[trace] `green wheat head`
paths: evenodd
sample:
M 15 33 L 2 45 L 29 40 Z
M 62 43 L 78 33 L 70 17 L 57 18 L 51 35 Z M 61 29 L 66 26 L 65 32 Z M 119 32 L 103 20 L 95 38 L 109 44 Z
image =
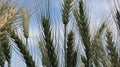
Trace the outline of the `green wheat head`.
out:
M 84 62 L 86 67 L 90 66 L 89 65 L 90 53 L 90 51 L 89 53 L 91 42 L 90 44 L 90 39 L 89 28 L 89 24 L 87 20 L 88 20 L 87 16 L 86 15 L 85 3 L 84 5 L 83 0 L 80 0 L 79 3 L 79 9 L 78 11 L 75 7 L 73 14 L 74 12 L 74 16 L 77 23 L 77 25 L 79 29 L 79 33 L 82 38 L 82 41 L 85 46 L 86 50 L 86 52 L 87 60 L 85 61 L 84 59 L 83 62 Z
M 97 31 L 94 36 L 93 40 L 91 42 L 89 27 L 89 19 L 90 19 L 87 14 L 87 11 L 90 11 L 86 9 L 86 4 L 84 0 L 79 0 L 79 8 L 72 8 L 73 6 L 73 1 L 76 1 L 74 0 L 63 0 L 64 4 L 62 6 L 62 12 L 61 10 L 62 19 L 61 19 L 64 25 L 64 45 L 63 43 L 65 50 L 64 48 L 65 54 L 65 63 L 63 63 L 63 65 L 65 64 L 65 67 L 76 67 L 77 61 L 77 55 L 78 55 L 76 51 L 74 51 L 74 38 L 75 34 L 71 31 L 67 36 L 67 26 L 71 19 L 71 15 L 72 17 L 74 16 L 75 21 L 73 21 L 77 23 L 77 25 L 82 42 L 85 46 L 86 58 L 85 57 L 81 58 L 81 59 L 85 66 L 82 67 L 93 67 L 93 65 L 94 63 L 96 67 L 101 67 L 101 63 L 103 66 L 104 67 L 120 67 L 120 61 L 118 57 L 118 53 L 116 51 L 115 43 L 113 42 L 113 38 L 112 33 L 108 28 L 106 32 L 106 40 L 105 40 L 107 44 L 106 46 L 109 51 L 108 53 L 110 57 L 107 57 L 107 56 L 103 48 L 102 37 L 106 29 L 106 22 L 103 23 Z M 6 0 L 4 1 L 0 0 L 0 66 L 3 67 L 6 60 L 8 63 L 8 67 L 10 67 L 11 61 L 11 48 L 12 44 L 10 44 L 11 41 L 14 42 L 22 56 L 22 59 L 24 59 L 24 61 L 27 67 L 36 67 L 35 62 L 29 51 L 25 45 L 27 45 L 23 41 L 16 32 L 16 31 L 18 27 L 14 25 L 19 25 L 19 27 L 23 29 L 23 35 L 26 39 L 29 38 L 29 26 L 30 18 L 29 11 L 25 8 L 17 9 L 17 7 L 15 4 L 14 6 L 10 5 L 10 1 L 12 0 Z M 57 47 L 53 45 L 53 41 L 51 37 L 51 31 L 50 27 L 52 23 L 51 20 L 52 17 L 50 13 L 50 8 L 48 3 L 46 8 L 46 13 L 44 14 L 43 15 L 41 11 L 41 15 L 37 15 L 38 23 L 42 25 L 44 34 L 44 38 L 42 42 L 41 40 L 39 43 L 39 45 L 42 55 L 42 61 L 43 67 L 58 67 L 58 57 L 55 52 L 55 47 Z M 119 32 L 120 30 L 120 13 L 116 6 L 116 9 L 114 17 L 114 19 L 118 29 Z M 37 5 L 36 7 L 38 11 L 39 11 L 43 10 L 39 8 L 40 5 Z M 45 0 L 49 2 L 51 1 L 47 0 Z M 73 12 L 73 16 L 72 14 Z M 18 20 L 18 24 L 17 22 Z
M 45 39 L 46 44 L 47 52 L 49 56 L 49 57 L 52 67 L 57 67 L 57 56 L 54 51 L 55 49 L 52 42 L 51 37 L 50 24 L 50 19 L 45 17 L 44 18 L 43 16 L 41 21 L 44 29 Z
M 2 44 L 0 44 L 0 66 L 3 67 L 4 67 L 5 59 L 5 55 L 3 49 Z
M 106 25 L 107 24 L 103 23 L 96 33 L 96 36 L 95 34 L 94 39 L 91 46 L 91 51 L 90 49 L 91 53 L 90 56 L 91 56 L 90 60 L 90 64 L 93 63 L 94 63 L 96 64 L 94 65 L 99 67 L 100 66 L 100 62 L 106 67 L 110 67 L 110 63 L 108 58 L 107 58 L 105 53 L 103 49 L 103 46 L 101 40 L 102 40 L 102 36 L 103 32 L 106 27 Z M 101 62 L 100 60 L 101 58 Z
M 11 47 L 9 43 L 9 41 L 7 37 L 7 35 L 3 34 L 3 38 L 1 40 L 1 46 L 3 50 L 5 57 L 8 62 L 9 66 L 11 63 L 11 48 L 10 50 Z M 1 35 L 1 37 L 2 37 L 2 36 Z M 4 38 L 4 36 L 5 36 L 5 37 Z
M 30 19 L 30 15 L 28 15 L 28 12 L 26 8 L 22 8 L 21 11 L 21 15 L 23 28 L 25 30 L 23 30 L 25 38 L 28 38 L 29 36 L 29 25 Z
M 67 41 L 66 40 L 67 34 L 66 36 L 67 29 L 66 31 L 67 25 L 68 24 L 70 20 L 70 16 L 72 15 L 70 15 L 72 7 L 73 0 L 64 0 L 64 3 L 62 7 L 63 7 L 62 12 L 62 19 L 64 26 L 64 46 L 65 56 L 64 61 L 65 59 L 65 66 L 69 66 L 67 64 L 67 52 L 66 49 L 67 51 L 66 45 Z
M 74 51 L 73 50 L 73 46 L 74 46 L 73 42 L 74 38 L 74 33 L 71 31 L 68 36 L 68 37 L 67 41 L 68 39 L 67 46 L 67 67 L 76 67 L 77 55 L 78 54 Z
M 3 50 L 1 50 L 3 48 L 0 48 L 0 56 L 1 56 L 0 59 L 0 66 L 3 67 L 4 67 L 5 60 L 5 56 L 3 52 Z
M 64 0 L 64 3 L 62 13 L 62 18 L 63 24 L 67 25 L 69 21 L 70 14 L 72 6 L 72 4 L 73 0 Z
M 51 67 L 51 64 L 48 53 L 47 54 L 47 49 L 44 41 L 40 41 L 39 46 L 40 44 L 40 49 L 42 53 L 42 62 L 43 66 L 50 67 Z
M 117 55 L 116 49 L 114 45 L 114 43 L 112 39 L 113 39 L 112 34 L 112 33 L 108 28 L 106 36 L 107 40 L 106 43 L 107 41 L 107 47 L 110 52 L 109 51 L 110 58 L 111 56 L 110 60 L 112 64 L 112 67 L 119 67 L 120 66 L 118 58 L 118 53 Z

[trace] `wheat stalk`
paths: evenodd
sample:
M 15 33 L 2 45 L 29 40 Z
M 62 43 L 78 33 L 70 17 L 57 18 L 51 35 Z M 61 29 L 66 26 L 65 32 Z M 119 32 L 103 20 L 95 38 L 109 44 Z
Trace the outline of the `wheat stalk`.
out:
M 66 35 L 67 37 L 66 33 L 66 29 L 68 22 L 69 24 L 69 19 L 72 6 L 71 3 L 72 5 L 73 0 L 64 0 L 64 3 L 62 11 L 62 19 L 64 26 L 64 44 L 65 56 L 65 67 L 67 67 L 67 58 L 66 45 Z

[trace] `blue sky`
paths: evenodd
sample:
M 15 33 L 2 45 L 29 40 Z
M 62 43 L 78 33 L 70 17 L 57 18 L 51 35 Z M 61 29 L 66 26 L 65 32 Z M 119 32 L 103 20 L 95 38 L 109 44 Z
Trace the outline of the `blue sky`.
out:
M 102 19 L 100 18 L 103 18 L 104 15 L 108 15 L 109 13 L 109 9 L 108 4 L 106 0 L 90 0 L 91 4 L 91 8 L 92 10 L 91 11 L 92 19 L 93 17 L 96 22 L 96 23 L 100 23 L 98 22 Z M 34 13 L 31 19 L 30 28 L 30 37 L 32 38 L 36 38 L 38 36 L 37 21 L 35 14 Z M 54 15 L 56 20 L 54 20 L 58 23 L 62 21 L 59 19 L 60 11 L 59 5 L 60 1 L 61 0 L 51 0 L 51 1 L 53 4 L 51 8 L 52 8 L 54 12 L 52 12 Z M 13 61 L 12 62 L 12 67 L 25 67 L 25 65 L 23 61 L 19 58 L 17 54 L 13 51 L 13 56 L 12 60 L 15 60 Z M 29 8 L 27 9 L 32 9 L 30 8 L 34 7 L 33 1 L 39 1 L 37 0 L 27 0 L 27 3 L 28 2 L 26 6 Z M 19 2 L 20 5 L 23 4 L 24 1 L 26 1 L 26 0 L 19 0 L 20 4 Z M 39 67 L 40 67 L 40 63 L 41 64 L 40 62 Z M 42 5 L 42 2 L 41 3 Z M 37 51 L 36 52 L 37 54 Z

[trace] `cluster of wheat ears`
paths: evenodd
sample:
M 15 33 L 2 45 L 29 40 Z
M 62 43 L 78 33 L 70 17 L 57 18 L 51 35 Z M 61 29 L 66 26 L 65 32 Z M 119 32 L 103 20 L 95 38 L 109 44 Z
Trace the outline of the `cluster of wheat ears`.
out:
M 90 28 L 91 20 L 89 16 L 90 14 L 89 10 L 86 6 L 86 1 L 88 0 L 79 0 L 77 1 L 78 5 L 74 5 L 75 0 L 63 0 L 62 6 L 60 7 L 61 9 L 61 13 L 63 28 L 64 38 L 62 42 L 63 49 L 60 50 L 62 51 L 63 50 L 63 55 L 58 54 L 60 51 L 56 41 L 58 41 L 61 34 L 58 35 L 56 34 L 53 34 L 51 28 L 51 22 L 52 24 L 51 18 L 54 19 L 52 14 L 52 16 L 51 17 L 50 6 L 49 8 L 50 3 L 49 0 L 45 0 L 46 4 L 46 8 L 42 7 L 41 8 L 41 4 L 36 4 L 37 2 L 34 3 L 35 6 L 34 11 L 31 15 L 30 10 L 24 6 L 20 8 L 19 8 L 17 3 L 12 3 L 12 0 L 0 0 L 0 67 L 4 67 L 6 60 L 8 63 L 8 67 L 11 67 L 12 49 L 16 49 L 11 47 L 15 45 L 19 52 L 17 54 L 22 56 L 20 57 L 26 65 L 26 67 L 41 67 L 39 66 L 38 66 L 30 53 L 29 48 L 28 50 L 27 46 L 29 42 L 28 40 L 29 36 L 30 21 L 32 14 L 37 14 L 38 24 L 40 24 L 43 33 L 39 33 L 44 37 L 38 42 L 39 46 L 38 46 L 41 52 L 42 56 L 41 60 L 42 62 L 42 66 L 45 67 L 120 67 L 120 59 L 119 61 L 120 53 L 119 48 L 120 46 L 116 46 L 116 44 L 120 45 L 120 43 L 116 43 L 116 39 L 119 39 L 120 27 L 120 17 L 119 8 L 120 8 L 119 4 L 119 0 L 114 1 L 115 9 L 111 10 L 111 12 L 110 17 L 107 17 L 105 21 L 103 21 L 97 29 L 93 36 L 89 33 L 91 33 Z M 71 19 L 75 25 L 76 23 L 76 27 L 78 32 L 79 41 L 83 42 L 82 43 L 78 43 L 77 47 L 76 46 L 75 48 L 76 43 L 75 38 L 76 34 L 74 33 L 77 32 L 73 29 L 69 31 L 71 32 L 66 32 L 68 31 L 67 26 L 71 21 Z M 26 43 L 22 41 L 24 40 L 18 35 L 21 34 L 17 32 L 18 28 L 21 29 L 24 34 L 22 36 L 26 39 Z M 108 19 L 112 17 L 112 23 L 115 24 L 115 28 L 118 30 L 115 32 L 111 29 L 111 23 Z M 83 48 L 84 52 L 78 48 L 78 47 L 84 44 L 84 47 L 85 48 L 81 47 L 79 48 Z M 116 33 L 118 38 L 115 39 L 113 33 Z M 55 33 L 58 30 L 54 30 Z M 61 59 L 61 55 L 62 57 L 64 59 Z M 56 37 L 56 35 L 59 37 L 57 38 Z M 53 39 L 55 37 L 56 38 L 56 39 Z M 22 67 L 22 66 L 23 65 L 19 66 Z M 70 18 L 73 17 L 72 19 Z M 104 41 L 105 43 L 102 42 Z

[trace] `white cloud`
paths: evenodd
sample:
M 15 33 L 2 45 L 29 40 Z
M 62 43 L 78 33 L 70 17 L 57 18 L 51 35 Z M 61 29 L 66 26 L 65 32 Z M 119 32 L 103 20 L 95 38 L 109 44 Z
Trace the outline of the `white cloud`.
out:
M 104 0 L 92 0 L 91 2 L 92 6 L 91 7 L 93 18 L 95 18 L 95 20 L 98 20 L 102 17 L 109 14 L 110 12 L 108 4 L 108 2 Z

